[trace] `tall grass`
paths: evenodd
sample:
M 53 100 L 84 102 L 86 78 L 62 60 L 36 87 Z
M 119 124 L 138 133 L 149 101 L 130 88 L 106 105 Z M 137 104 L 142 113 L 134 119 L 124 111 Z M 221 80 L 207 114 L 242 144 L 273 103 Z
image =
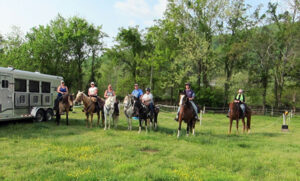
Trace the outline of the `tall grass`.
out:
M 78 109 L 76 114 L 71 114 L 70 126 L 66 126 L 64 119 L 59 127 L 54 122 L 32 123 L 20 122 L 16 124 L 0 124 L 0 180 L 138 180 L 273 180 L 300 180 L 300 117 L 294 117 L 289 127 L 290 131 L 286 133 L 281 133 L 281 117 L 252 116 L 252 134 L 242 134 L 242 125 L 240 121 L 240 134 L 236 134 L 235 127 L 232 135 L 227 135 L 229 120 L 222 114 L 205 114 L 202 126 L 197 122 L 196 129 L 196 136 L 185 137 L 185 130 L 179 139 L 176 138 L 178 123 L 173 120 L 174 113 L 161 112 L 159 116 L 159 130 L 146 133 L 144 129 L 141 134 L 138 134 L 138 121 L 133 121 L 135 126 L 132 131 L 128 131 L 124 117 L 121 115 L 118 128 L 105 131 L 101 128 L 86 129 L 83 115 Z M 183 129 L 187 128 L 184 123 Z

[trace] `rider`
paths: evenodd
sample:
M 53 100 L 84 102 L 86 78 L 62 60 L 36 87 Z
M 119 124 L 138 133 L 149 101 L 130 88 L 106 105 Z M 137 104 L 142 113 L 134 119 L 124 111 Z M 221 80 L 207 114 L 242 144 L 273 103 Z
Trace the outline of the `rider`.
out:
M 96 100 L 96 104 L 99 110 L 100 107 L 98 101 L 98 95 L 97 97 L 98 92 L 98 88 L 96 86 L 95 88 L 95 83 L 93 82 L 90 83 L 91 86 L 88 91 L 88 96 L 91 97 L 95 97 L 97 101 Z
M 64 80 L 61 80 L 61 84 L 57 87 L 57 94 L 58 92 L 57 99 L 56 97 L 54 104 L 54 108 L 52 109 L 56 110 L 58 109 L 59 101 L 62 100 L 62 96 L 68 94 L 69 90 L 68 92 L 68 88 L 69 87 L 65 86 L 65 84 Z
M 134 85 L 135 89 L 133 90 L 131 94 L 135 97 L 139 99 L 143 96 L 143 92 L 140 88 L 139 90 L 139 87 L 137 83 L 135 84 Z
M 110 96 L 115 96 L 116 95 L 112 88 L 111 83 L 110 85 L 109 83 L 108 88 L 105 92 L 104 94 L 104 98 L 106 99 Z M 117 115 L 119 115 L 119 110 L 118 106 L 115 106 L 116 110 L 115 110 Z M 117 103 L 118 102 L 114 103 L 117 104 Z
M 151 117 L 154 113 L 154 109 L 153 96 L 151 92 L 150 94 L 150 88 L 146 88 L 146 92 L 142 97 L 142 103 L 146 105 L 150 110 Z
M 111 84 L 109 84 L 108 87 L 109 88 L 105 91 L 104 96 L 106 99 L 110 96 L 115 96 L 115 93 L 112 88 Z
M 234 102 L 239 103 L 239 105 L 243 113 L 243 118 L 245 115 L 246 108 L 245 105 L 245 97 L 243 93 L 243 91 L 244 90 L 240 89 L 239 88 L 238 93 L 235 97 Z
M 185 93 L 188 98 L 189 98 L 189 102 L 191 103 L 195 113 L 195 119 L 198 120 L 198 111 L 197 107 L 194 102 L 195 94 L 193 90 L 192 91 L 190 83 L 186 83 L 185 86 Z M 178 116 L 180 109 L 180 107 L 179 107 L 176 115 L 175 120 L 178 121 Z

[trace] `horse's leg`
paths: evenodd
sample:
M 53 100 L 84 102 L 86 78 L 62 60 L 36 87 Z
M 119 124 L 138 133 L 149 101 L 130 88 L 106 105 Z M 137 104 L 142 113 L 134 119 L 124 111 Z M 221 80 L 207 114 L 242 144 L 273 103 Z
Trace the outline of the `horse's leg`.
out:
M 248 115 L 247 118 L 247 132 L 250 133 L 251 119 L 251 115 Z
M 108 129 L 110 129 L 111 122 L 112 118 L 112 115 L 109 115 L 108 124 Z
M 245 126 L 246 128 L 245 122 L 245 118 L 246 117 L 242 118 L 243 128 L 243 133 L 245 133 Z
M 128 124 L 128 130 L 130 130 L 130 125 L 129 118 L 126 116 Z
M 239 134 L 238 128 L 239 120 L 240 119 L 236 119 L 236 124 L 237 134 Z
M 146 118 L 145 120 L 145 124 L 146 132 L 148 132 L 148 130 L 147 126 L 150 125 L 150 120 Z
M 230 121 L 228 134 L 231 134 L 232 124 L 233 120 L 234 119 L 230 118 Z
M 178 120 L 179 124 L 177 137 L 178 139 L 180 137 L 180 133 L 181 129 L 182 119 L 181 118 Z
M 58 111 L 56 113 L 56 122 L 58 126 L 60 123 L 60 115 Z
M 116 116 L 112 119 L 114 119 L 115 125 L 115 129 L 117 129 L 118 122 L 119 120 L 119 116 Z
M 69 125 L 68 118 L 68 112 L 70 111 L 66 111 L 66 125 Z
M 91 113 L 90 120 L 90 128 L 94 127 L 93 126 L 93 113 Z
M 157 128 L 157 121 L 158 113 L 154 113 L 154 125 L 155 131 Z
M 97 127 L 99 127 L 100 119 L 100 112 L 101 111 L 97 112 Z
M 88 112 L 87 114 L 86 112 L 86 128 L 88 128 L 89 116 Z
M 186 135 L 188 138 L 189 134 L 190 126 L 190 122 L 187 123 L 187 128 Z
M 105 112 L 104 114 L 105 122 L 104 126 L 104 130 L 107 130 L 107 116 Z
M 132 120 L 133 119 L 129 118 L 130 128 L 131 131 L 132 129 Z
M 193 131 L 193 136 L 195 136 L 195 127 L 196 121 L 193 121 L 192 129 Z
M 139 129 L 138 133 L 140 133 L 141 132 L 142 122 L 141 118 L 139 118 Z

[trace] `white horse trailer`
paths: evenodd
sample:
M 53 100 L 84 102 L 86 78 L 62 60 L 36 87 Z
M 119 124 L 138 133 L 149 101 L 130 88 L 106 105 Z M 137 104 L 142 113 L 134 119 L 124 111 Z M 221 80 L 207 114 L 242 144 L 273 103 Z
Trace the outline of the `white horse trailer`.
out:
M 56 90 L 60 83 L 63 78 L 59 76 L 55 76 L 44 74 L 37 72 L 31 72 L 27 71 L 17 70 L 11 67 L 7 68 L 0 67 L 0 121 L 5 121 L 21 119 L 28 118 L 33 118 L 37 121 L 44 121 L 51 120 L 53 116 L 53 108 L 57 93 Z

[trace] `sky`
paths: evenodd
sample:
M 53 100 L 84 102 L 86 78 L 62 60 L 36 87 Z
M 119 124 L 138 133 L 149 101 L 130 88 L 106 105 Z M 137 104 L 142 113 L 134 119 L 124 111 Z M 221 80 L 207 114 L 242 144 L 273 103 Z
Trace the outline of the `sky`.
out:
M 70 17 L 75 15 L 86 19 L 88 22 L 98 26 L 102 25 L 102 30 L 110 36 L 104 40 L 105 45 L 109 46 L 113 45 L 113 39 L 117 34 L 120 27 L 136 26 L 137 25 L 142 29 L 153 25 L 155 19 L 163 18 L 163 13 L 167 5 L 167 0 L 0 0 L 0 34 L 5 36 L 12 32 L 12 27 L 18 27 L 23 34 L 25 34 L 33 27 L 41 25 L 46 25 L 59 14 L 66 18 Z M 267 3 L 270 1 L 279 3 L 281 9 L 286 9 L 287 0 L 245 0 L 246 3 L 254 7 L 255 7 L 259 4 L 263 4 L 264 8 L 267 8 Z

